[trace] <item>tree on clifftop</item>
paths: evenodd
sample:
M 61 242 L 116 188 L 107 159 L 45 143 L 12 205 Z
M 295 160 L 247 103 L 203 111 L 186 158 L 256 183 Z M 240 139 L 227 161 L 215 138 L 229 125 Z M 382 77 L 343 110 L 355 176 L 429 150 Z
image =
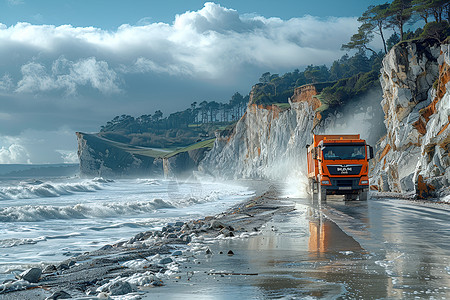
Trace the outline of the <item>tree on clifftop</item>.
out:
M 388 21 L 391 27 L 396 27 L 399 31 L 400 35 L 400 39 L 403 40 L 404 30 L 404 26 L 409 19 L 411 18 L 412 14 L 411 8 L 412 6 L 411 0 L 394 0 L 389 6 L 387 13 Z
M 368 8 L 359 19 L 357 20 L 363 24 L 358 28 L 358 32 L 351 37 L 351 41 L 349 43 L 342 45 L 342 49 L 359 49 L 373 51 L 371 52 L 375 53 L 377 52 L 367 46 L 372 40 L 374 36 L 373 33 L 380 35 L 383 43 L 385 53 L 387 53 L 385 38 L 384 39 L 383 30 L 388 26 L 387 19 L 387 11 L 389 7 L 389 3 L 387 3 L 375 6 L 371 4 Z

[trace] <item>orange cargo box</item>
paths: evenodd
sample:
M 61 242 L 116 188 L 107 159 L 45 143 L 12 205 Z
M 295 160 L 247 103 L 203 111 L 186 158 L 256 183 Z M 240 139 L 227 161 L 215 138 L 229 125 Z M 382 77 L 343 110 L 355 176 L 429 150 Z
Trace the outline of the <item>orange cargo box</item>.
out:
M 320 141 L 325 140 L 360 140 L 360 134 L 348 135 L 342 134 L 344 135 L 314 135 L 313 137 L 314 147 L 317 147 Z

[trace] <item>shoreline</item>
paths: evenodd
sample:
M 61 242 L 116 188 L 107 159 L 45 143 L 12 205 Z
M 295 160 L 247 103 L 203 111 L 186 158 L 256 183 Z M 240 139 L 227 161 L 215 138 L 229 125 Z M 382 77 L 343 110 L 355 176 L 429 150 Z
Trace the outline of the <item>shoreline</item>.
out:
M 150 231 L 142 232 L 132 237 L 127 241 L 104 246 L 97 250 L 84 253 L 61 262 L 57 265 L 47 265 L 44 269 L 34 268 L 34 279 L 25 274 L 28 270 L 21 274 L 23 279 L 7 282 L 0 285 L 0 296 L 4 299 L 60 299 L 64 296 L 81 299 L 96 299 L 103 297 L 126 295 L 136 300 L 145 295 L 145 289 L 164 286 L 164 279 L 176 276 L 177 272 L 186 260 L 186 256 L 193 256 L 196 250 L 208 255 L 207 241 L 216 240 L 223 238 L 243 238 L 257 234 L 262 226 L 272 219 L 274 215 L 288 212 L 294 209 L 292 205 L 288 205 L 279 199 L 279 190 L 275 185 L 267 186 L 255 181 L 251 186 L 257 191 L 254 196 L 242 202 L 219 214 L 185 222 L 169 223 L 159 231 Z

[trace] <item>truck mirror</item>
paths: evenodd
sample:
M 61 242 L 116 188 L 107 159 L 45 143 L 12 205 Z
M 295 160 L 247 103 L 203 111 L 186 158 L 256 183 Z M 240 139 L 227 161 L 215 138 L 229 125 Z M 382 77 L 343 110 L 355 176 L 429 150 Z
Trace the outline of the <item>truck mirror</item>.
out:
M 374 157 L 374 153 L 373 148 L 372 146 L 368 146 L 369 154 L 368 160 L 369 159 L 373 159 Z
M 305 147 L 305 148 L 309 148 L 310 145 L 308 143 Z

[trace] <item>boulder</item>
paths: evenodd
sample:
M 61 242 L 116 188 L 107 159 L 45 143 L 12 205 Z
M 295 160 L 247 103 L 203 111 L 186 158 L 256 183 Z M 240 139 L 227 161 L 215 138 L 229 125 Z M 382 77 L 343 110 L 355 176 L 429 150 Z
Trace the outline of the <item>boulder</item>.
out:
M 23 272 L 19 275 L 19 278 L 27 281 L 31 283 L 35 283 L 39 282 L 39 280 L 42 274 L 42 270 L 39 268 L 31 268 Z
M 133 290 L 130 284 L 131 283 L 129 283 L 125 281 L 118 281 L 114 283 L 109 287 L 109 291 L 113 297 L 114 296 L 123 295 L 133 292 Z
M 159 261 L 159 264 L 168 264 L 174 261 L 171 259 L 173 258 L 167 257 L 162 259 Z
M 54 292 L 51 296 L 47 297 L 46 300 L 50 300 L 65 299 L 70 299 L 72 298 L 71 295 L 66 292 L 62 290 L 60 291 Z

